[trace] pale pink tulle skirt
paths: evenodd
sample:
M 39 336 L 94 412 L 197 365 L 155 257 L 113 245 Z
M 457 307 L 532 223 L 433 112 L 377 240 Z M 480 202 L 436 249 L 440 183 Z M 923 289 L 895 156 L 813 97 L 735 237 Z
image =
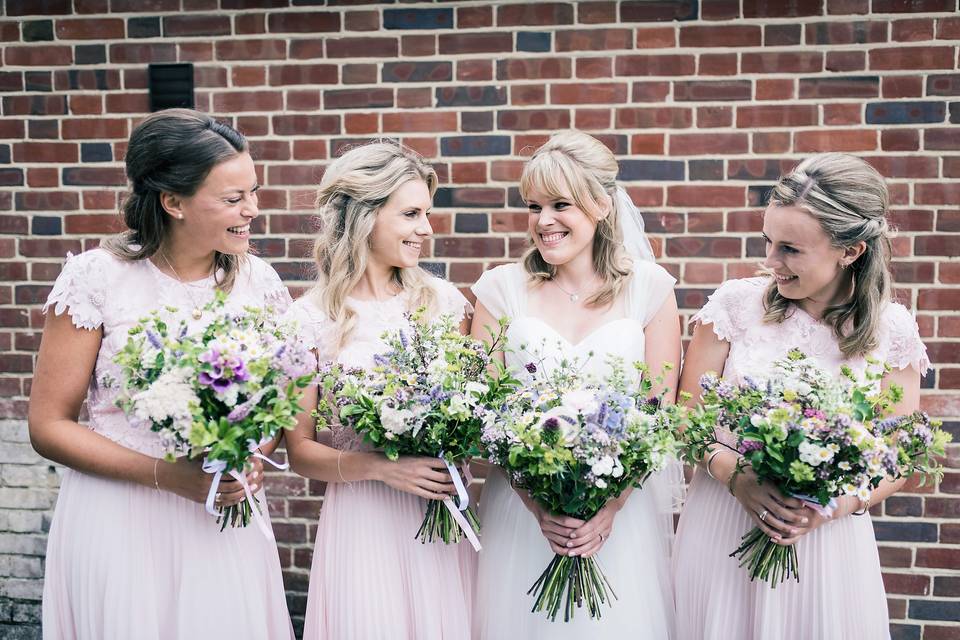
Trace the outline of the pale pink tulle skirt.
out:
M 754 526 L 738 501 L 729 494 L 727 488 L 697 470 L 680 518 L 674 560 L 678 631 L 678 640 L 885 640 L 889 638 L 888 614 L 876 543 L 870 518 L 849 516 L 823 525 L 797 542 L 800 582 L 787 581 L 772 589 L 763 581 L 750 582 L 748 575 L 729 554 L 739 546 L 741 537 Z
M 198 638 L 287 640 L 293 637 L 275 542 L 267 540 L 255 525 L 242 529 L 227 528 L 223 533 L 203 506 L 167 492 L 69 470 L 64 475 L 48 540 L 42 614 L 44 639 L 53 640 L 192 640 Z M 266 505 L 265 494 L 260 493 L 260 505 Z
M 369 481 L 328 485 L 320 518 L 313 558 L 303 640 L 469 640 L 470 631 L 472 591 L 477 554 L 466 540 L 448 546 L 441 542 L 422 544 L 415 536 L 423 518 L 426 501 L 411 494 L 395 490 L 380 482 Z

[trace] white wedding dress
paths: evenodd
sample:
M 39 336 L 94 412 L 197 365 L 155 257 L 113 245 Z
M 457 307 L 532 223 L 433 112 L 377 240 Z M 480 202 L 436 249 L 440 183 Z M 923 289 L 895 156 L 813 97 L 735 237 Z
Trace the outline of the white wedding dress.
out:
M 502 470 L 494 468 L 488 476 L 479 505 L 483 548 L 480 554 L 474 616 L 474 640 L 496 640 L 641 638 L 659 640 L 672 639 L 675 620 L 669 558 L 673 519 L 660 494 L 665 493 L 648 485 L 632 492 L 615 519 L 609 540 L 595 556 L 617 596 L 610 607 L 603 606 L 601 619 L 591 619 L 586 608 L 577 609 L 572 622 L 550 621 L 544 612 L 532 613 L 533 597 L 526 593 L 554 556 L 535 519 L 508 483 Z M 569 343 L 527 305 L 528 277 L 519 264 L 503 265 L 485 273 L 472 288 L 480 303 L 496 318 L 506 316 L 509 320 L 507 365 L 521 370 L 535 352 L 547 357 L 546 366 L 565 356 L 588 361 L 586 370 L 602 377 L 607 355 L 618 355 L 627 363 L 644 359 L 645 343 L 644 328 L 671 294 L 674 280 L 663 268 L 651 262 L 636 261 L 633 277 L 622 302 L 623 316 L 603 324 L 576 344 Z

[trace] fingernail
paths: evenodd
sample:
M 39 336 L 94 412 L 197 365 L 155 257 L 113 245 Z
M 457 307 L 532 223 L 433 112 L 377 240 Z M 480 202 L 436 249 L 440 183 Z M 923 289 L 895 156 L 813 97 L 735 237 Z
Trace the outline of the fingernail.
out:
M 808 518 L 804 517 L 801 520 L 801 524 L 807 524 L 808 522 Z
M 576 538 L 576 534 L 575 533 L 571 533 L 570 536 L 571 539 Z
M 573 542 L 568 542 L 567 545 L 567 547 L 573 547 Z
M 790 532 L 791 536 L 793 536 L 797 534 L 799 532 L 795 529 L 791 529 Z

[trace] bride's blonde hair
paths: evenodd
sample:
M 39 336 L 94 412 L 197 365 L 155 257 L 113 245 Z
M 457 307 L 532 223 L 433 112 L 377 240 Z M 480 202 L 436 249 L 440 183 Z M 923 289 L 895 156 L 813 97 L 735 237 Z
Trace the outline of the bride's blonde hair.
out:
M 307 294 L 313 296 L 321 310 L 335 323 L 335 348 L 339 349 L 348 338 L 356 322 L 356 314 L 346 299 L 364 275 L 370 249 L 370 237 L 379 211 L 397 189 L 410 180 L 425 181 L 432 199 L 438 185 L 437 173 L 416 152 L 397 143 L 380 141 L 353 148 L 329 165 L 320 183 L 317 199 L 321 230 L 313 249 L 318 272 L 317 282 Z M 436 295 L 429 283 L 429 274 L 420 267 L 393 269 L 393 282 L 407 293 L 411 311 L 425 305 L 430 310 L 436 305 Z
M 593 267 L 604 283 L 602 287 L 586 301 L 588 305 L 601 306 L 609 304 L 616 300 L 631 275 L 631 261 L 624 249 L 617 208 L 616 179 L 619 169 L 616 159 L 610 150 L 597 139 L 576 129 L 556 134 L 537 150 L 524 167 L 520 181 L 520 195 L 526 202 L 532 191 L 539 191 L 551 199 L 569 199 L 597 225 L 593 241 Z M 535 282 L 542 283 L 556 276 L 556 267 L 545 261 L 534 244 L 527 250 L 522 259 L 523 267 Z M 608 216 L 600 217 L 602 211 L 608 208 Z

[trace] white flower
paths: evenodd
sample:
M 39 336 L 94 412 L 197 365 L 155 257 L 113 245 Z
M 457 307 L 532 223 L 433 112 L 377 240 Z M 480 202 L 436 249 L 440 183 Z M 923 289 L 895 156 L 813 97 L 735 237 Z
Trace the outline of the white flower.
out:
M 847 471 L 851 469 L 851 466 L 849 462 L 845 461 L 840 461 L 837 466 L 842 471 Z
M 595 486 L 598 488 L 603 489 L 607 487 L 607 483 L 601 478 L 597 478 L 595 482 Z
M 427 367 L 428 373 L 433 376 L 438 376 L 446 372 L 447 368 L 447 362 L 443 358 L 439 357 L 431 361 Z
M 446 412 L 451 417 L 463 420 L 470 417 L 470 409 L 467 400 L 461 395 L 458 394 L 451 397 Z
M 561 439 L 564 444 L 569 446 L 575 443 L 580 433 L 580 427 L 576 415 L 571 415 L 569 407 L 561 405 L 551 409 L 542 415 L 538 426 L 543 429 L 546 422 L 552 419 L 556 420 L 558 429 L 560 429 Z
M 411 411 L 404 409 L 397 409 L 387 404 L 383 404 L 380 409 L 380 418 L 382 426 L 389 432 L 398 435 L 405 433 L 413 426 L 412 424 L 414 415 Z
M 197 400 L 194 391 L 186 379 L 187 371 L 180 369 L 174 369 L 165 372 L 147 388 L 137 393 L 132 398 L 135 416 L 144 421 L 159 424 L 169 419 L 173 420 L 176 429 L 187 433 L 192 420 L 191 405 L 195 405 Z
M 563 405 L 567 407 L 576 414 L 585 415 L 589 415 L 594 413 L 598 410 L 599 406 L 597 399 L 593 392 L 586 390 L 573 390 L 563 394 L 562 401 Z
M 624 470 L 622 465 L 617 461 L 610 475 L 615 478 L 620 478 L 623 474 Z
M 862 486 L 857 489 L 856 496 L 864 502 L 868 501 L 871 495 L 871 489 L 867 486 Z
M 465 390 L 467 394 L 475 396 L 481 396 L 489 392 L 489 387 L 481 383 L 470 381 L 465 386 Z
M 592 462 L 591 470 L 594 475 L 599 476 L 610 475 L 614 468 L 614 459 L 608 455 L 603 456 L 603 457 Z

